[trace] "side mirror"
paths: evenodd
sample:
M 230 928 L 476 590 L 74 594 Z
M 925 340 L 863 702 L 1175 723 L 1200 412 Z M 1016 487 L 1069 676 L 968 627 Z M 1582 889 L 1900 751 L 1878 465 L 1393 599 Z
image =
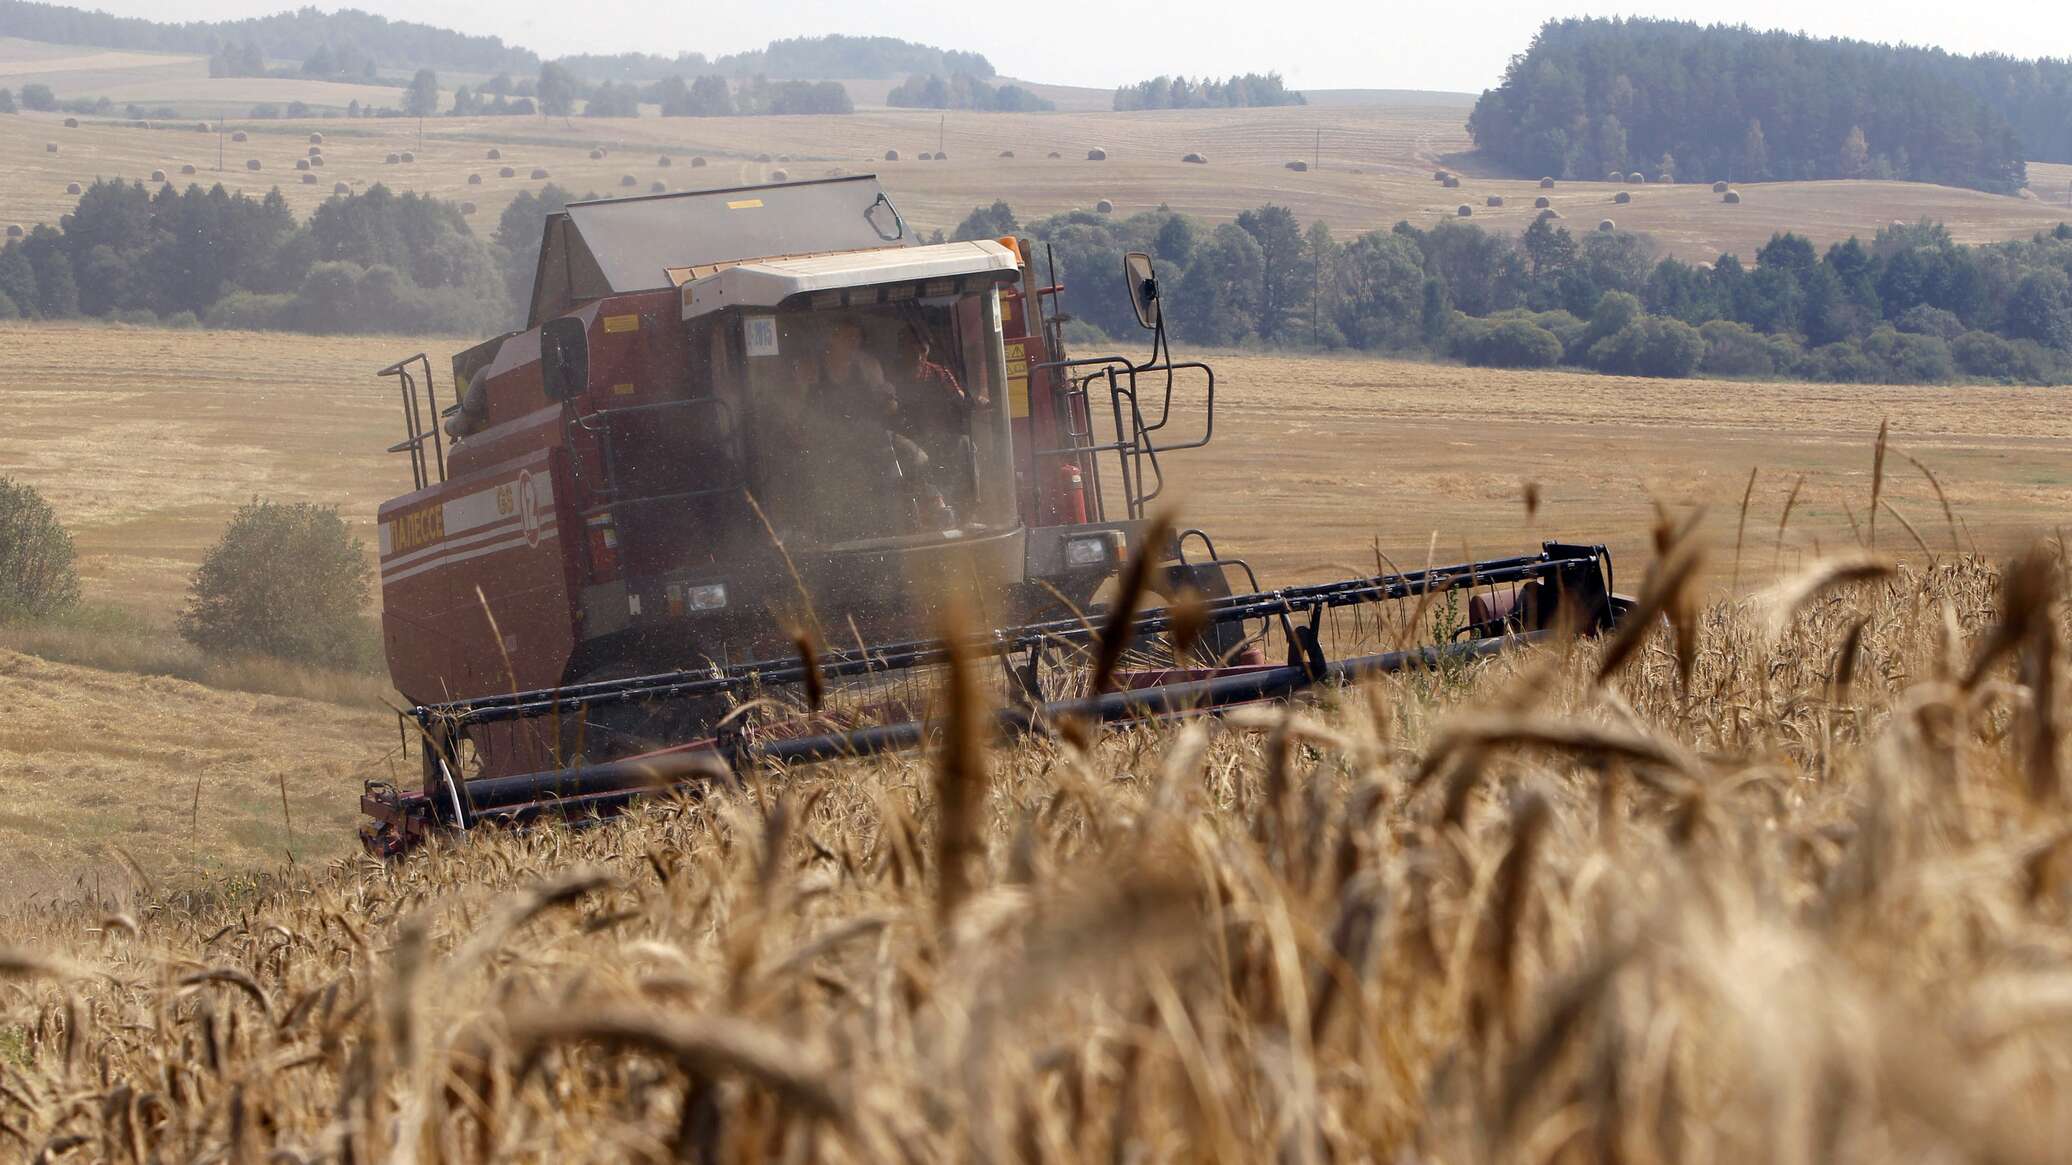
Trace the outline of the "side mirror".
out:
M 547 321 L 541 328 L 542 377 L 545 394 L 550 400 L 563 401 L 579 396 L 586 391 L 588 384 L 587 330 L 582 320 L 574 317 L 561 317 Z
M 1144 252 L 1130 252 L 1123 257 L 1127 290 L 1139 322 L 1146 329 L 1155 329 L 1160 321 L 1159 292 L 1151 257 Z

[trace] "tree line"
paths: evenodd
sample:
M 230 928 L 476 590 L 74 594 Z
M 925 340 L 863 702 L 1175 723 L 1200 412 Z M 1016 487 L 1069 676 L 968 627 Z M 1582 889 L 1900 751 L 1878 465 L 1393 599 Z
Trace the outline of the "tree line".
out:
M 1521 174 L 1597 178 L 1614 171 L 1688 180 L 1883 178 L 1919 180 L 2012 194 L 2026 182 L 2025 145 L 2072 147 L 2072 108 L 2063 63 L 2039 62 L 2020 86 L 2010 82 L 2022 70 L 2003 58 L 1966 58 L 1864 42 L 1651 19 L 1562 19 L 1544 24 L 1526 52 L 1512 60 L 1500 84 L 1480 97 L 1467 125 L 1478 148 Z M 2018 109 L 2039 140 L 2026 144 L 2007 114 Z
M 707 75 L 742 78 L 760 75 L 780 79 L 857 78 L 888 78 L 913 74 L 964 75 L 983 80 L 997 76 L 993 65 L 982 53 L 944 49 L 891 37 L 831 35 L 773 40 L 766 48 L 709 58 L 703 53 L 684 52 L 671 57 L 648 53 L 578 54 L 557 58 L 560 64 L 578 76 L 601 81 L 658 81 L 666 78 Z
M 1303 225 L 1288 208 L 1265 204 L 1217 226 L 1162 208 L 1125 217 L 1073 211 L 1024 224 L 1003 200 L 968 215 L 954 238 L 1034 237 L 1042 275 L 1065 280 L 1064 309 L 1090 339 L 1133 335 L 1136 322 L 1117 286 L 1123 253 L 1139 249 L 1155 255 L 1174 333 L 1189 344 L 1426 354 L 1505 367 L 1573 366 L 1627 374 L 1921 383 L 1963 378 L 2031 383 L 2072 381 L 2072 224 L 2009 243 L 1959 245 L 1940 224 L 1897 225 L 1821 249 L 1797 233 L 1777 234 L 1746 263 L 1731 253 L 1701 265 L 1661 256 L 1646 236 L 1612 229 L 1576 235 L 1555 220 L 1539 219 L 1516 237 L 1453 219 L 1338 239 L 1322 221 Z M 184 190 L 107 180 L 87 188 L 73 212 L 0 248 L 0 319 L 95 317 L 137 322 L 337 332 L 494 333 L 522 319 L 544 221 L 574 196 L 554 184 L 514 199 L 488 239 L 475 234 L 455 203 L 376 187 L 327 200 L 299 223 L 277 190 L 256 198 L 192 184 Z
M 970 74 L 959 72 L 946 77 L 938 73 L 914 74 L 888 92 L 887 104 L 895 107 L 998 112 L 1043 112 L 1055 110 L 1055 104 L 1025 88 L 1011 83 L 995 86 Z
M 1931 383 L 1963 378 L 2030 383 L 2072 381 L 2072 225 L 2015 242 L 1960 246 L 1939 223 L 1894 226 L 1820 250 L 1797 233 L 1778 234 L 1747 263 L 1730 253 L 1704 265 L 1661 257 L 1645 235 L 1597 230 L 1579 237 L 1554 220 L 1540 219 L 1515 237 L 1449 218 L 1427 229 L 1406 223 L 1341 241 L 1321 221 L 1305 226 L 1284 206 L 1258 206 L 1217 227 L 1162 208 L 1122 218 L 1075 211 L 1020 225 L 1005 201 L 974 210 L 953 237 L 982 238 L 1020 232 L 1039 241 L 1038 262 L 1054 257 L 1067 315 L 1107 337 L 1127 337 L 1138 325 L 1117 284 L 1125 251 L 1146 250 L 1158 261 L 1167 317 L 1179 339 L 1207 346 L 1301 347 L 1435 355 L 1479 365 L 1525 367 L 1573 366 L 1630 375 L 1786 378 L 1858 382 Z
M 1117 87 L 1112 108 L 1119 111 L 1224 107 L 1258 107 L 1308 104 L 1301 92 L 1287 89 L 1279 73 L 1243 74 L 1221 79 L 1163 75 L 1134 84 Z
M 0 0 L 0 36 L 105 48 L 215 55 L 230 45 L 242 68 L 256 58 L 304 60 L 322 51 L 361 53 L 389 68 L 442 67 L 473 72 L 528 71 L 537 68 L 540 59 L 530 51 L 504 44 L 499 37 L 471 35 L 410 21 L 395 21 L 354 8 L 325 12 L 310 6 L 249 19 L 168 23 L 85 10 L 33 0 Z

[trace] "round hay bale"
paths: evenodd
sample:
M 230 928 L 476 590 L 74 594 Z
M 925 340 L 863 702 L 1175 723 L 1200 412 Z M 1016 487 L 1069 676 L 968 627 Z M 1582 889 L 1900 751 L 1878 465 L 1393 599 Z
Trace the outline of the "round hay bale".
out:
M 1741 201 L 1741 196 L 1738 191 L 1728 190 L 1722 197 L 1722 202 L 1729 205 L 1738 205 Z
M 318 180 L 316 174 L 309 172 L 303 172 L 300 177 L 301 184 L 315 184 Z
M 384 159 L 384 163 L 392 165 L 401 163 L 401 154 L 394 152 L 389 152 Z
M 310 166 L 320 168 L 325 165 L 325 159 L 321 156 L 315 156 L 308 159 Z
M 179 172 L 183 175 L 193 175 L 197 173 L 196 167 L 192 164 L 183 164 L 180 168 Z
M 334 183 L 333 192 L 334 195 L 350 195 L 351 189 L 347 182 L 340 182 Z
M 477 173 L 471 173 L 466 180 L 469 185 L 481 185 L 483 180 L 481 174 Z
M 933 153 L 923 151 L 917 155 L 917 160 L 926 161 L 933 159 Z
M 658 180 L 651 182 L 649 188 L 649 192 L 655 194 L 665 193 L 669 190 L 666 183 Z
M 68 117 L 64 119 L 63 123 L 66 128 L 76 128 L 80 125 L 77 117 Z
M 1452 176 L 1449 171 L 1442 169 L 1434 170 L 1433 177 L 1434 181 L 1444 182 Z
M 691 168 L 704 168 L 707 164 L 706 159 L 701 156 L 694 156 L 690 161 Z
M 1540 189 L 1552 189 L 1556 187 L 1555 179 L 1548 177 L 1543 177 L 1539 182 Z
M 1615 194 L 1614 199 L 1615 204 L 1625 205 L 1630 203 L 1632 197 L 1630 192 L 1622 190 Z
M 1547 221 L 1552 220 L 1558 220 L 1562 217 L 1558 212 L 1550 208 L 1541 210 L 1537 216 L 1539 220 Z
M 775 159 L 779 163 L 790 163 L 792 159 L 791 155 L 787 154 L 778 154 Z
M 1485 205 L 1490 208 L 1501 208 L 1504 204 L 1504 198 L 1499 195 L 1489 195 L 1485 201 Z
M 320 146 L 324 143 L 324 135 L 320 132 L 312 132 L 308 138 L 309 145 Z
M 883 160 L 889 162 L 896 162 L 900 160 L 900 152 L 896 149 L 887 149 L 883 155 Z
M 80 183 L 75 181 L 67 184 L 66 191 L 67 195 L 80 195 L 82 192 L 82 187 Z
M 1061 152 L 1057 151 L 1052 151 L 1047 154 L 1048 159 L 1061 159 Z
M 999 158 L 1010 159 L 1015 157 L 1015 151 L 1010 149 L 1001 151 L 998 156 Z
M 1442 185 L 1448 189 L 1458 188 L 1461 184 L 1459 177 L 1450 176 L 1444 180 Z
M 243 143 L 248 141 L 248 134 L 244 131 L 234 131 L 231 136 L 232 143 Z
M 1713 193 L 1724 194 L 1731 188 L 1726 181 L 1716 181 L 1712 187 Z
M 1607 174 L 1606 181 L 1614 183 L 1621 182 L 1624 178 L 1623 172 L 1613 170 Z
M 17 239 L 25 237 L 25 230 L 20 224 L 9 224 L 6 230 L 6 237 L 10 239 Z
M 1108 157 L 1107 151 L 1103 148 L 1099 147 L 1095 147 L 1088 150 L 1086 156 L 1087 160 L 1092 161 L 1105 161 Z
M 308 171 L 311 165 L 307 159 L 297 159 L 294 168 L 298 171 Z
M 307 157 L 314 158 L 322 156 L 322 146 L 310 146 L 307 151 Z
M 938 151 L 933 160 L 940 162 L 949 160 L 946 152 Z
M 1456 217 L 1463 218 L 1471 217 L 1473 213 L 1473 208 L 1468 204 L 1463 203 L 1456 208 Z
M 669 167 L 673 166 L 673 160 L 671 156 L 665 154 L 658 156 L 656 164 L 659 167 Z
M 631 174 L 623 174 L 619 183 L 621 187 L 630 188 L 638 185 L 638 180 L 636 176 Z
M 206 133 L 213 132 L 213 128 L 210 123 L 204 121 L 196 123 L 195 128 L 195 132 Z
M 150 180 L 155 183 L 162 183 L 167 181 L 167 173 L 162 169 L 156 169 L 151 172 Z
M 485 156 L 487 160 L 502 160 L 502 154 L 500 148 L 491 147 L 487 150 Z
M 589 157 L 593 160 L 600 160 L 606 157 L 606 151 L 601 148 L 594 148 L 589 151 Z
M 54 154 L 59 153 L 59 147 L 57 143 L 47 143 L 45 148 L 47 153 Z
M 789 180 L 788 170 L 779 168 L 772 171 L 769 176 L 769 180 L 774 183 L 781 183 Z
M 1647 180 L 1644 174 L 1635 170 L 1627 175 L 1627 181 L 1632 184 L 1645 184 Z
M 403 163 L 414 163 L 416 159 L 414 153 L 410 151 L 403 151 L 400 156 Z
M 549 178 L 549 172 L 546 168 L 540 167 L 536 167 L 531 171 L 530 176 L 532 180 L 542 180 Z
M 1545 196 L 1540 196 L 1535 199 L 1535 209 L 1547 209 L 1551 207 L 1551 200 Z
M 1207 159 L 1203 154 L 1196 152 L 1190 152 L 1182 157 L 1181 162 L 1191 164 L 1207 164 Z
M 1095 208 L 1096 213 L 1101 214 L 1112 214 L 1114 210 L 1114 205 L 1112 201 L 1106 198 L 1097 201 Z
M 513 167 L 506 166 L 499 169 L 498 175 L 502 178 L 514 178 L 517 174 Z
M 461 206 L 461 213 L 465 216 L 474 215 L 477 210 L 476 204 L 472 202 L 463 202 Z
M 1304 172 L 1308 171 L 1310 167 L 1308 162 L 1300 160 L 1293 160 L 1285 163 L 1285 168 L 1294 172 Z
M 767 164 L 773 161 L 772 155 L 765 153 L 760 153 L 754 160 L 759 164 Z
M 258 171 L 262 169 L 262 164 L 259 159 L 253 158 L 246 161 L 245 166 L 248 171 Z
M 1616 231 L 1617 228 L 1614 220 L 1607 218 L 1600 221 L 1597 227 L 1597 231 L 1609 233 Z

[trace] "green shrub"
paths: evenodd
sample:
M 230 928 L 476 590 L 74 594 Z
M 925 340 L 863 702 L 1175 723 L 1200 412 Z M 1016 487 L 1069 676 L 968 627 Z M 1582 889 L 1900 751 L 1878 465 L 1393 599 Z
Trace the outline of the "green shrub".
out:
M 1945 384 L 1956 377 L 1956 368 L 1949 345 L 1936 336 L 1904 333 L 1887 328 L 1879 328 L 1861 343 L 1866 356 L 1880 365 L 1888 382 L 1899 384 Z
M 1644 316 L 1589 347 L 1587 362 L 1598 370 L 1618 374 L 1670 378 L 1688 378 L 1695 370 L 1707 347 L 1698 330 L 1679 320 Z
M 1894 323 L 1899 332 L 1934 336 L 1947 342 L 1954 340 L 1965 332 L 1964 324 L 1954 313 L 1925 304 L 1919 304 L 1903 312 Z
M 1795 343 L 1783 337 L 1762 335 L 1742 324 L 1726 320 L 1712 320 L 1698 329 L 1705 346 L 1699 367 L 1706 376 L 1764 378 L 1789 372 L 1796 365 L 1799 354 Z
M 35 488 L 0 476 L 0 621 L 48 617 L 76 606 L 81 592 L 71 540 L 53 510 Z
M 1801 370 L 1811 380 L 1839 383 L 1881 383 L 1885 378 L 1884 370 L 1853 341 L 1840 341 L 1818 347 L 1807 353 Z
M 355 666 L 366 662 L 369 627 L 363 613 L 368 602 L 370 572 L 363 545 L 351 535 L 336 509 L 313 504 L 253 501 L 234 513 L 221 540 L 207 552 L 192 581 L 188 603 L 179 618 L 180 635 L 207 653 L 225 655 L 264 655 L 294 662 L 339 667 Z
M 1510 368 L 1544 368 L 1559 364 L 1563 355 L 1563 344 L 1553 333 L 1527 320 L 1509 319 L 1464 331 L 1455 348 L 1469 365 Z

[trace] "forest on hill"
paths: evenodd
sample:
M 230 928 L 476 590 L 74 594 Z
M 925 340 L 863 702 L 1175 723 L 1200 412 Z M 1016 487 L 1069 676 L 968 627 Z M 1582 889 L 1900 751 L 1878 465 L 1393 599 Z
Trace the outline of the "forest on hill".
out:
M 29 0 L 0 0 L 0 36 L 63 44 L 127 50 L 206 54 L 214 76 L 257 76 L 282 71 L 268 62 L 300 62 L 290 75 L 373 79 L 382 72 L 392 76 L 425 68 L 484 74 L 536 73 L 544 61 L 538 54 L 491 36 L 472 35 L 410 21 L 397 21 L 352 8 L 326 12 L 307 7 L 239 20 L 168 23 Z M 647 82 L 704 76 L 775 79 L 888 78 L 913 74 L 961 75 L 990 80 L 997 72 L 984 54 L 944 49 L 890 37 L 835 35 L 777 39 L 764 48 L 711 57 L 692 51 L 669 56 L 648 53 L 576 54 L 555 59 L 568 74 L 588 82 Z
M 2001 56 L 1964 57 L 1933 50 L 1663 20 L 1572 19 L 1547 22 L 1524 54 L 1514 58 L 1499 86 L 1481 95 L 1468 126 L 1479 149 L 1521 174 L 1595 178 L 1614 170 L 1685 180 L 1896 178 L 2011 193 L 2025 182 L 2025 160 L 2072 160 L 2072 63 L 2060 60 L 2020 61 Z

